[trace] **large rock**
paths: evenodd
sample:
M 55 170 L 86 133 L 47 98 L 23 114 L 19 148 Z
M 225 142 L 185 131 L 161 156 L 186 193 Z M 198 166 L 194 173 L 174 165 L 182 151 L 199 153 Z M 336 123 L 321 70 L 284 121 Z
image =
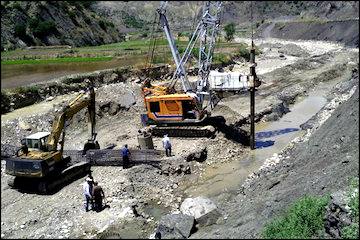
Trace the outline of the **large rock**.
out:
M 186 158 L 186 161 L 194 161 L 194 160 L 198 162 L 202 162 L 206 160 L 207 156 L 207 149 L 206 147 L 202 147 L 202 148 L 194 150 L 195 151 L 190 152 Z
M 181 214 L 168 214 L 162 217 L 156 230 L 156 237 L 163 239 L 179 239 L 188 238 L 194 225 L 194 217 L 192 216 Z
M 26 122 L 22 120 L 20 120 L 18 124 L 20 129 L 27 130 L 27 131 L 31 131 L 32 128 L 31 128 L 30 124 L 29 124 Z
M 205 226 L 210 225 L 216 223 L 216 222 L 221 215 L 221 214 L 217 208 L 217 207 L 210 199 L 200 196 L 199 197 L 193 198 L 186 198 L 181 205 L 180 208 L 181 213 L 192 216 L 194 217 L 199 226 Z
M 349 209 L 347 205 L 349 200 L 346 195 L 346 191 L 337 191 L 339 192 L 332 193 L 330 197 L 331 197 L 331 200 L 329 204 L 326 208 L 326 211 L 324 219 L 325 223 L 325 232 L 334 238 L 341 238 L 341 230 L 346 226 L 352 225 L 352 221 L 350 216 Z

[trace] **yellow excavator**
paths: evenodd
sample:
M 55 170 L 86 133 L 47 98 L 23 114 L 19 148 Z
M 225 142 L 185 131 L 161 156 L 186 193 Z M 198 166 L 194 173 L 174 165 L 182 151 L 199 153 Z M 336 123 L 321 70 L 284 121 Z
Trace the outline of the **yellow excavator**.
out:
M 42 193 L 47 193 L 51 191 L 61 184 L 83 174 L 90 173 L 90 163 L 83 161 L 72 165 L 70 156 L 65 157 L 63 154 L 65 135 L 65 130 L 73 116 L 84 108 L 88 108 L 89 123 L 91 131 L 91 138 L 85 144 L 83 150 L 83 154 L 90 149 L 101 149 L 96 139 L 95 122 L 95 90 L 91 85 L 87 92 L 82 92 L 65 106 L 54 119 L 51 132 L 39 132 L 32 134 L 21 140 L 22 147 L 16 151 L 16 156 L 6 159 L 6 173 L 12 176 L 8 183 L 12 188 L 33 187 L 38 191 Z M 60 144 L 60 148 L 58 151 L 58 144 Z

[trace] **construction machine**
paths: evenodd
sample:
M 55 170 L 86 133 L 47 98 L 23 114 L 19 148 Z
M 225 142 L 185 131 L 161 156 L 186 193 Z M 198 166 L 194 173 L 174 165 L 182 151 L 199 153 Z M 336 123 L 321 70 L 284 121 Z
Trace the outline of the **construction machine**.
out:
M 154 135 L 160 136 L 164 134 L 171 136 L 177 136 L 200 137 L 211 136 L 215 131 L 216 126 L 223 124 L 226 121 L 221 117 L 211 117 L 211 111 L 217 104 L 220 100 L 223 92 L 237 92 L 248 88 L 254 85 L 259 86 L 260 83 L 257 77 L 251 78 L 242 75 L 238 73 L 222 73 L 215 71 L 210 71 L 215 44 L 216 37 L 219 31 L 221 7 L 222 3 L 218 1 L 209 1 L 204 4 L 201 17 L 181 58 L 170 29 L 166 16 L 166 8 L 167 2 L 161 2 L 160 7 L 157 11 L 160 23 L 165 33 L 176 67 L 176 69 L 170 82 L 165 85 L 152 85 L 149 81 L 145 81 L 142 87 L 142 92 L 146 110 L 146 114 L 141 114 L 141 121 L 150 131 Z M 196 83 L 189 81 L 185 65 L 193 54 L 192 53 L 196 42 L 199 42 L 198 63 L 198 74 Z M 176 83 L 180 79 L 182 89 L 175 89 Z
M 21 140 L 22 147 L 16 151 L 16 156 L 6 159 L 6 173 L 12 176 L 8 183 L 11 187 L 18 188 L 34 187 L 42 193 L 48 193 L 61 184 L 86 173 L 90 172 L 90 164 L 85 161 L 74 164 L 69 156 L 64 156 L 63 152 L 66 128 L 70 123 L 71 118 L 82 109 L 87 108 L 89 119 L 89 125 L 91 133 L 91 137 L 84 146 L 83 153 L 90 149 L 99 149 L 100 147 L 96 140 L 95 123 L 95 90 L 91 85 L 87 92 L 83 91 L 76 98 L 72 100 L 58 113 L 53 122 L 51 132 L 39 132 L 28 136 Z M 60 149 L 57 148 L 60 143 Z

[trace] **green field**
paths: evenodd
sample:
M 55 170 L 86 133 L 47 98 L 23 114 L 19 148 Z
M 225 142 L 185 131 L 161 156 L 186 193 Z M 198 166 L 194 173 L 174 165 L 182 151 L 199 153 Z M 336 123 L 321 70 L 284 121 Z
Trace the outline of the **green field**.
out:
M 133 40 L 116 43 L 94 46 L 67 48 L 48 48 L 26 49 L 20 49 L 4 52 L 1 53 L 1 65 L 8 65 L 33 64 L 65 63 L 72 62 L 82 62 L 109 61 L 116 57 L 141 56 L 147 57 L 153 48 L 155 48 L 154 54 L 156 63 L 160 63 L 165 58 L 164 62 L 168 62 L 169 56 L 171 59 L 171 53 L 166 39 L 158 39 L 154 42 L 149 40 Z M 241 46 L 241 43 L 236 43 L 220 42 L 216 44 L 214 60 L 219 59 L 215 56 L 219 53 L 223 54 L 231 54 Z M 188 41 L 176 41 L 176 44 L 181 54 L 185 49 L 187 45 Z
M 64 57 L 64 58 L 44 59 L 35 59 L 15 60 L 6 60 L 1 62 L 1 64 L 6 65 L 26 64 L 45 64 L 54 63 L 73 62 L 85 62 L 104 61 L 111 60 L 114 58 L 112 57 Z

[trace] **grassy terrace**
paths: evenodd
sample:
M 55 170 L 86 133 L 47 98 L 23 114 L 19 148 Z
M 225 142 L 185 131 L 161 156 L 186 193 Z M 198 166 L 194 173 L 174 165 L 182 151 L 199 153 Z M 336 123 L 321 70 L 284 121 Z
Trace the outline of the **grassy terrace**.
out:
M 141 56 L 148 56 L 149 50 L 150 40 L 133 40 L 125 42 L 115 43 L 97 46 L 77 47 L 69 49 L 63 48 L 56 48 L 18 49 L 13 51 L 1 52 L 1 64 L 4 65 L 31 64 L 65 63 L 70 62 L 83 62 L 104 61 L 108 61 L 114 58 L 134 55 Z M 154 55 L 157 59 L 156 62 L 161 62 L 163 58 L 167 60 L 171 59 L 171 53 L 166 39 L 158 39 L 156 42 Z M 242 44 L 236 43 L 220 42 L 216 44 L 215 55 L 220 52 L 223 54 L 227 54 L 236 50 Z M 181 54 L 184 51 L 187 45 L 188 41 L 175 41 Z M 151 47 L 153 44 L 152 40 Z

